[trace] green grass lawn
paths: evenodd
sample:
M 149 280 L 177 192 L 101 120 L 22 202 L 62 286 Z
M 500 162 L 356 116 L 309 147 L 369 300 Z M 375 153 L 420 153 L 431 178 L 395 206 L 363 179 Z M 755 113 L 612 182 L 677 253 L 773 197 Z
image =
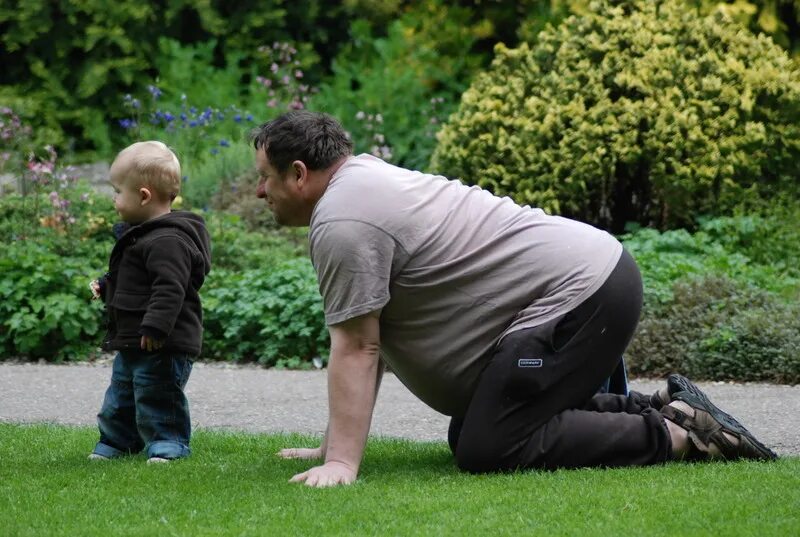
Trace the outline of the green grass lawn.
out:
M 146 465 L 143 456 L 108 462 L 86 460 L 97 438 L 93 428 L 0 424 L 0 535 L 18 536 L 223 535 L 481 535 L 591 535 L 595 536 L 772 535 L 800 535 L 800 458 L 786 458 L 773 463 L 672 464 L 646 468 L 599 470 L 595 469 L 474 476 L 457 471 L 446 444 L 371 439 L 358 483 L 348 487 L 321 490 L 287 483 L 288 478 L 309 466 L 307 461 L 283 461 L 273 454 L 282 447 L 309 445 L 310 438 L 300 436 L 237 434 L 200 430 L 194 434 L 191 458 L 166 465 Z

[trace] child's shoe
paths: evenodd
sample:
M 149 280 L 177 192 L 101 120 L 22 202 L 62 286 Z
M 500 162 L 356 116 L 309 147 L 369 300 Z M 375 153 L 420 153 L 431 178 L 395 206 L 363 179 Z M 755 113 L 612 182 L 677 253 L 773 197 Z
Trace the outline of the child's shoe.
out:
M 110 460 L 109 457 L 96 453 L 91 453 L 88 457 L 89 460 Z
M 150 457 L 147 461 L 148 464 L 157 463 L 169 463 L 171 459 L 168 459 L 160 457 L 157 457 L 153 456 L 155 457 Z

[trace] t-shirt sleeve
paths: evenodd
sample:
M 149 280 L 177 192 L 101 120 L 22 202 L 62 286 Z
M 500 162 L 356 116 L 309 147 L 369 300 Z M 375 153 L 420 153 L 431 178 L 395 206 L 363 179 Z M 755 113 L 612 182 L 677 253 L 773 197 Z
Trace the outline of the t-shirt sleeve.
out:
M 389 284 L 393 258 L 395 253 L 395 241 L 389 234 L 374 226 L 362 222 L 347 220 L 339 220 L 318 225 L 312 231 L 310 238 L 310 254 L 319 282 L 319 287 L 323 300 L 326 323 L 331 326 L 380 309 L 390 301 Z

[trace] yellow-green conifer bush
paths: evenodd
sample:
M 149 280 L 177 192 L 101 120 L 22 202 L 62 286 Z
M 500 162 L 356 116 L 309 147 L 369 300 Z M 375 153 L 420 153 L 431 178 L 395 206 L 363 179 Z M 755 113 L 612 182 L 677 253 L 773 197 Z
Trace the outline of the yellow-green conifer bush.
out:
M 675 0 L 592 2 L 586 15 L 569 17 L 562 25 L 541 32 L 536 45 L 510 49 L 498 44 L 493 64 L 464 94 L 459 108 L 442 130 L 431 164 L 435 171 L 475 183 L 518 201 L 619 231 L 630 221 L 663 227 L 691 224 L 698 214 L 724 214 L 780 193 L 786 196 L 796 196 L 800 174 L 800 70 L 784 51 L 765 36 L 756 36 L 726 18 L 722 11 L 702 18 L 695 9 Z

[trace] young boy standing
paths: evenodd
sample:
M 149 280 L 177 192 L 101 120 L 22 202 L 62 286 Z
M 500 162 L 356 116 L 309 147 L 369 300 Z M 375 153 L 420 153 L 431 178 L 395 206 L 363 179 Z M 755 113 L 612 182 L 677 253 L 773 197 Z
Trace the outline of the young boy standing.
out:
M 111 253 L 108 274 L 90 284 L 94 295 L 104 300 L 109 316 L 108 332 L 103 342 L 103 349 L 119 351 L 114 360 L 111 382 L 98 417 L 100 438 L 89 459 L 110 459 L 146 450 L 148 462 L 163 462 L 188 456 L 191 427 L 187 400 L 183 391 L 192 369 L 192 360 L 199 354 L 202 340 L 202 308 L 198 292 L 210 270 L 210 240 L 202 217 L 189 212 L 171 210 L 172 203 L 180 191 L 181 179 L 180 163 L 174 153 L 162 142 L 147 141 L 133 144 L 119 153 L 110 168 L 110 181 L 115 191 L 115 208 L 126 225 L 118 234 L 118 240 Z

